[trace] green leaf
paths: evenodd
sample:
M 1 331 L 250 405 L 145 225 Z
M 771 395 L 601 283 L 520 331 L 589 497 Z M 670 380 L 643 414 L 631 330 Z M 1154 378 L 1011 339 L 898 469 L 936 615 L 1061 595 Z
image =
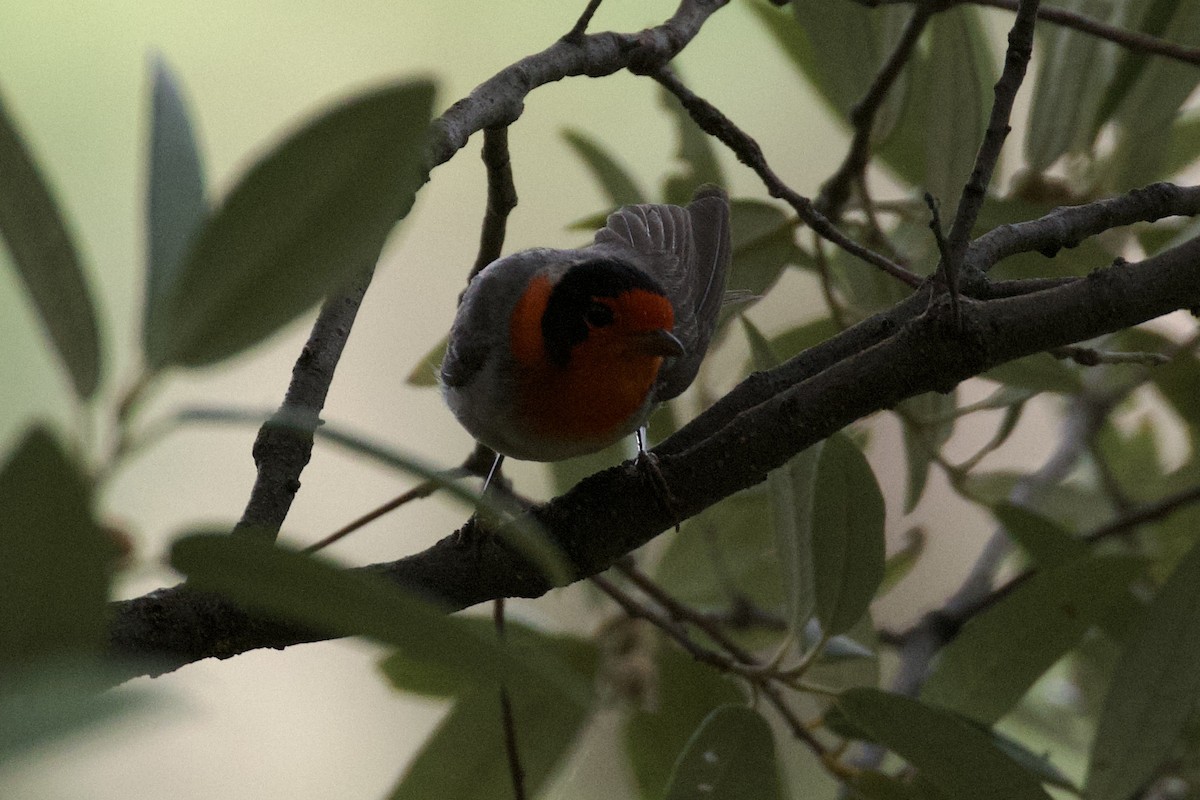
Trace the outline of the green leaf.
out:
M 1196 163 L 1200 156 L 1200 112 L 1193 110 L 1184 113 L 1177 119 L 1171 129 L 1170 144 L 1164 156 L 1161 171 L 1164 176 L 1173 176 Z M 1157 250 L 1148 250 L 1151 254 Z
M 0 99 L 0 204 L 0 236 L 6 243 L 19 277 L 68 373 L 76 394 L 83 399 L 91 397 L 98 385 L 101 373 L 101 356 L 97 317 L 79 257 L 53 195 L 9 114 Z
M 1133 86 L 1154 56 L 1133 50 L 1124 50 L 1118 63 L 1092 126 L 1093 137 L 1121 106 Z M 1119 20 L 1112 20 L 1118 26 L 1155 37 L 1162 37 L 1166 29 L 1182 0 L 1151 0 L 1147 3 L 1122 3 L 1116 5 L 1124 13 Z
M 117 554 L 115 546 L 94 520 L 89 479 L 48 430 L 38 427 L 28 432 L 0 469 L 0 610 L 0 669 L 48 658 L 68 658 L 98 651 L 106 637 L 106 613 L 111 569 Z
M 782 591 L 781 566 L 774 531 L 767 521 L 771 512 L 768 492 L 760 486 L 735 494 L 697 516 L 685 521 L 680 535 L 674 537 L 656 565 L 655 574 L 660 585 L 684 602 L 708 608 L 728 608 L 735 599 L 745 599 L 762 609 L 782 614 L 786 603 Z M 769 641 L 778 641 L 778 633 L 772 633 Z
M 990 108 L 992 76 L 986 37 L 974 8 L 960 7 L 934 16 L 929 23 L 930 49 L 914 79 L 913 92 L 924 94 L 924 106 L 938 111 L 925 117 L 925 164 L 924 187 L 948 210 L 956 208 L 961 191 L 972 171 L 977 151 L 982 141 Z
M 162 57 L 155 57 L 153 65 L 152 107 L 146 206 L 147 238 L 147 262 L 143 326 L 147 330 L 158 324 L 155 320 L 159 308 L 169 296 L 178 277 L 193 237 L 208 214 L 203 165 L 185 100 L 176 77 Z
M 922 692 L 923 700 L 991 725 L 1013 709 L 1037 679 L 1077 644 L 1087 630 L 1102 620 L 1112 608 L 1129 599 L 1128 586 L 1144 567 L 1143 561 L 1132 557 L 1095 558 L 1083 557 L 1040 570 L 986 610 L 971 618 L 941 654 Z
M 911 699 L 869 688 L 858 688 L 842 693 L 836 705 L 851 723 L 867 732 L 871 738 L 899 755 L 920 772 L 921 777 L 939 790 L 946 800 L 1049 800 L 1049 796 L 1038 781 L 995 745 L 987 733 L 949 712 L 933 708 Z
M 236 603 L 335 636 L 361 635 L 400 649 L 408 658 L 437 666 L 465 682 L 492 686 L 502 679 L 539 684 L 562 695 L 585 697 L 589 690 L 550 652 L 507 646 L 495 637 L 452 616 L 381 578 L 338 568 L 326 561 L 251 538 L 214 534 L 195 534 L 176 541 L 171 550 L 171 565 L 185 574 L 196 589 L 215 592 Z
M 1029 169 L 1041 172 L 1070 150 L 1087 149 L 1091 144 L 1091 124 L 1095 118 L 1109 80 L 1114 73 L 1120 52 L 1116 45 L 1089 34 L 1064 26 L 1046 26 L 1044 35 L 1037 45 L 1043 59 L 1035 85 L 1024 150 Z M 1101 22 L 1115 23 L 1119 27 L 1125 14 L 1122 5 L 1104 0 L 1065 0 L 1058 7 Z
M 696 732 L 677 764 L 665 797 L 669 800 L 762 800 L 785 797 L 780 782 L 773 738 L 769 724 L 754 710 L 741 706 L 725 706 L 714 711 Z
M 1163 161 L 1171 135 L 1171 128 L 1180 108 L 1200 82 L 1200 76 L 1194 66 L 1165 58 L 1154 58 L 1146 62 L 1116 111 L 1114 118 L 1121 128 L 1121 139 L 1115 159 L 1118 171 L 1115 177 L 1115 187 L 1120 190 L 1144 185 L 1162 176 Z M 1176 6 L 1161 37 L 1167 40 L 1189 48 L 1200 44 L 1200 3 L 1180 2 Z
M 1086 530 L 1109 522 L 1115 512 L 1109 499 L 1097 488 L 1073 482 L 1047 485 L 1022 486 L 1028 497 L 1022 501 L 1024 506 L 1053 520 L 1069 530 Z M 972 473 L 964 483 L 964 495 L 990 508 L 1009 500 L 1016 485 L 1026 477 L 1024 473 L 998 471 Z
M 1014 505 L 1006 501 L 996 505 L 991 511 L 1008 534 L 1029 556 L 1034 563 L 1043 568 L 1053 567 L 1067 561 L 1082 557 L 1088 552 L 1088 546 L 1050 518 L 1022 506 Z
M 589 170 L 613 206 L 621 206 L 645 202 L 646 196 L 638 186 L 633 176 L 608 152 L 593 138 L 576 129 L 567 129 L 562 132 L 564 139 Z
M 870 466 L 858 448 L 844 434 L 836 434 L 826 440 L 820 454 L 814 492 L 812 553 L 816 600 L 816 613 L 825 635 L 835 635 L 847 631 L 864 614 L 883 577 L 885 554 L 884 528 L 885 514 L 883 497 Z
M 624 746 L 642 797 L 662 797 L 676 763 L 684 751 L 692 734 L 714 710 L 721 706 L 743 702 L 743 695 L 729 678 L 708 666 L 698 662 L 672 645 L 662 644 L 657 649 L 654 701 L 632 712 L 625 723 Z
M 908 10 L 895 8 L 869 9 L 850 0 L 823 0 L 819 2 L 792 3 L 790 7 L 798 24 L 786 37 L 803 37 L 803 43 L 788 48 L 787 52 L 803 76 L 812 84 L 840 118 L 846 118 L 850 110 L 864 95 L 898 39 L 901 28 L 909 14 Z M 902 82 L 893 91 L 886 102 L 887 108 L 881 112 L 874 135 L 878 137 L 886 136 L 889 128 L 887 121 L 893 118 L 904 94 Z
M 1200 544 L 1195 545 L 1181 561 L 1142 616 L 1134 625 L 1114 670 L 1093 741 L 1085 792 L 1089 800 L 1125 800 L 1135 794 L 1173 753 L 1187 719 L 1200 697 L 1200 624 Z
M 226 359 L 259 342 L 327 296 L 369 272 L 395 224 L 406 215 L 421 184 L 433 88 L 427 80 L 390 85 L 341 104 L 307 124 L 266 155 L 245 174 L 196 235 L 188 255 L 164 296 L 156 304 L 143 336 L 148 367 L 156 370 L 171 365 L 200 366 Z
M 930 795 L 923 791 L 921 787 L 905 782 L 899 778 L 890 776 L 876 771 L 865 771 L 854 776 L 849 785 L 855 796 L 864 800 L 930 800 Z
M 122 715 L 145 710 L 152 703 L 152 693 L 144 688 L 111 688 L 123 679 L 125 673 L 114 668 L 112 664 L 86 658 L 36 662 L 28 669 L 6 673 L 0 687 L 0 763 L 25 754 L 34 749 L 111 722 Z
M 908 472 L 907 489 L 904 512 L 911 513 L 923 495 L 930 470 L 943 446 L 953 434 L 955 422 L 956 393 L 943 394 L 935 392 L 929 392 L 906 400 L 899 404 L 899 416 L 901 420 Z
M 423 388 L 428 387 L 437 387 L 439 383 L 439 372 L 448 344 L 448 335 L 441 338 L 412 369 L 406 378 L 405 383 L 410 386 Z
M 798 262 L 800 255 L 794 240 L 795 222 L 776 206 L 758 201 L 737 199 L 731 202 L 731 239 L 732 261 L 728 283 L 728 289 L 743 291 L 756 296 L 763 296 L 775 285 L 786 266 Z
M 700 129 L 677 98 L 664 88 L 660 92 L 660 101 L 663 107 L 675 120 L 678 138 L 677 158 L 682 162 L 684 170 L 670 175 L 664 180 L 663 193 L 666 202 L 685 206 L 691 199 L 696 189 L 706 183 L 724 185 L 723 174 L 710 136 Z
M 905 537 L 905 543 L 901 548 L 886 559 L 883 577 L 877 592 L 877 596 L 882 596 L 888 592 L 905 578 L 917 564 L 924 552 L 926 541 L 926 535 L 921 528 L 913 528 L 908 531 Z
M 426 800 L 443 797 L 458 800 L 493 800 L 512 796 L 512 783 L 505 749 L 498 690 L 492 686 L 474 688 L 462 696 L 425 744 L 389 797 L 393 800 Z M 512 681 L 506 684 L 512 706 L 518 748 L 529 797 L 537 796 L 574 744 L 592 709 L 591 697 L 562 694 L 536 682 Z M 593 682 L 597 656 L 591 643 L 567 637 L 552 637 L 527 631 L 543 649 L 571 668 L 573 682 L 590 686 Z
M 1038 392 L 1049 392 L 1071 395 L 1077 394 L 1082 391 L 1083 385 L 1079 372 L 1068 366 L 1048 353 L 1038 353 L 997 366 L 981 374 L 981 377 L 1010 386 Z
M 788 620 L 792 631 L 799 636 L 816 609 L 816 590 L 818 583 L 815 577 L 814 530 L 818 466 L 824 447 L 823 443 L 816 443 L 798 454 L 782 467 L 768 474 L 768 486 L 772 500 L 772 518 L 784 582 L 784 590 L 788 600 Z

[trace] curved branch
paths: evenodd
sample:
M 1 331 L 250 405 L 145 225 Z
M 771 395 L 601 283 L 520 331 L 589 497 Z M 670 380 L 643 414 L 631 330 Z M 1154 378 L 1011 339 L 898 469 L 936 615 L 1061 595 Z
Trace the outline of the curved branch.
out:
M 655 485 L 632 462 L 592 475 L 566 494 L 527 512 L 547 531 L 572 565 L 577 579 L 597 574 L 662 532 L 737 491 L 753 486 L 799 451 L 856 420 L 927 391 L 947 391 L 961 381 L 1006 361 L 1119 330 L 1182 308 L 1200 306 L 1200 237 L 1138 263 L 1104 267 L 1071 284 L 1018 296 L 963 305 L 959 326 L 940 302 L 886 337 L 728 418 L 715 405 L 658 448 L 660 470 L 676 500 L 670 513 L 658 502 Z M 112 651 L 118 655 L 165 659 L 153 668 L 135 668 L 132 674 L 155 674 L 204 657 L 225 657 L 260 647 L 279 647 L 320 637 L 283 624 L 253 617 L 217 599 L 178 587 L 113 604 Z M 494 538 L 484 543 L 482 555 L 461 548 L 451 535 L 425 551 L 396 562 L 361 568 L 435 600 L 450 611 L 501 597 L 537 597 L 552 588 L 537 570 Z M 714 431 L 684 448 L 673 441 L 697 429 Z M 774 381 L 791 369 L 787 363 L 765 377 Z M 852 338 L 853 329 L 834 339 Z

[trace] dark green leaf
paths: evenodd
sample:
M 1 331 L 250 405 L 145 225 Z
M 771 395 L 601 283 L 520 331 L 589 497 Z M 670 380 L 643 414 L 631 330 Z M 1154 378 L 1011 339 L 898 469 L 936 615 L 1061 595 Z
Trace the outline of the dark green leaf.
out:
M 676 766 L 666 796 L 667 800 L 765 800 L 784 797 L 780 783 L 771 728 L 763 717 L 751 709 L 741 706 L 725 706 L 714 711 L 696 732 Z
M 949 800 L 1049 800 L 1049 796 L 1037 780 L 997 747 L 987 733 L 949 712 L 936 709 L 910 699 L 869 688 L 849 690 L 840 696 L 837 705 L 852 724 L 865 730 L 871 738 L 901 756 Z
M 156 310 L 171 294 L 193 238 L 207 215 L 204 169 L 186 103 L 177 79 L 164 60 L 157 56 L 153 63 L 152 105 L 146 211 L 147 229 L 147 262 L 143 326 L 147 331 L 155 325 Z
M 1200 160 L 1200 112 L 1193 110 L 1183 113 L 1175 122 L 1171 129 L 1170 144 L 1164 156 L 1161 171 L 1164 176 L 1173 176 Z M 1148 250 L 1152 253 L 1157 250 Z
M 824 0 L 820 2 L 791 3 L 791 8 L 798 25 L 788 37 L 804 37 L 804 44 L 788 49 L 789 55 L 809 54 L 808 58 L 794 60 L 794 64 L 834 110 L 839 118 L 845 118 L 854 105 L 863 97 L 897 40 L 908 10 L 895 8 L 869 9 L 850 0 Z M 881 112 L 875 135 L 881 137 L 887 135 L 889 124 L 904 94 L 902 81 L 900 87 L 894 87 L 885 111 Z
M 929 800 L 929 795 L 922 791 L 921 788 L 898 778 L 874 771 L 868 771 L 857 774 L 849 784 L 854 796 L 866 800 Z
M 1111 520 L 1114 510 L 1111 503 L 1099 489 L 1077 483 L 1064 483 L 1047 485 L 1025 486 L 1024 491 L 1029 495 L 1022 503 L 1032 510 L 1053 520 L 1069 530 L 1083 530 L 1096 527 Z M 965 481 L 965 495 L 990 508 L 1009 499 L 1015 486 L 1026 476 L 1022 473 L 998 471 L 983 473 L 973 473 Z
M 1052 520 L 1027 508 L 1002 501 L 991 510 L 1007 533 L 1029 556 L 1034 563 L 1043 568 L 1048 568 L 1085 555 L 1088 549 L 1086 544 L 1073 536 L 1064 528 Z
M 589 691 L 552 653 L 542 650 L 504 646 L 496 637 L 467 624 L 381 578 L 360 572 L 349 572 L 320 559 L 254 539 L 215 534 L 195 534 L 176 541 L 171 550 L 171 565 L 185 574 L 195 588 L 214 592 L 240 604 L 334 636 L 361 635 L 398 648 L 409 658 L 437 666 L 467 682 L 491 686 L 504 677 L 512 683 L 539 684 L 562 695 L 585 697 Z
M 1047 353 L 1039 353 L 999 365 L 981 374 L 982 377 L 1007 385 L 1032 391 L 1057 393 L 1072 395 L 1082 392 L 1082 381 L 1078 372 Z
M 959 7 L 933 17 L 929 24 L 930 51 L 914 81 L 913 92 L 925 93 L 925 107 L 938 110 L 926 118 L 924 187 L 948 210 L 956 207 L 961 191 L 972 171 L 977 150 L 982 140 L 991 104 L 992 75 L 986 37 L 973 7 Z
M 929 392 L 904 401 L 898 406 L 902 427 L 908 471 L 907 490 L 904 511 L 909 514 L 916 506 L 924 492 L 930 470 L 945 444 L 953 433 L 955 422 L 956 394 L 952 392 L 948 394 Z
M 1136 624 L 1116 664 L 1094 737 L 1085 791 L 1089 800 L 1125 800 L 1135 794 L 1169 758 L 1200 695 L 1200 624 L 1200 543 L 1185 556 Z
M 656 661 L 657 673 L 654 684 L 653 703 L 630 714 L 625 728 L 624 745 L 642 797 L 662 797 L 674 766 L 681 756 L 692 734 L 717 707 L 743 702 L 742 694 L 728 678 L 710 667 L 698 662 L 675 647 L 664 644 L 658 648 Z
M 423 747 L 389 797 L 393 800 L 426 800 L 443 797 L 458 800 L 493 800 L 512 796 L 511 778 L 503 738 L 499 694 L 495 686 L 473 688 L 462 696 Z M 537 796 L 575 741 L 591 713 L 591 698 L 565 695 L 537 682 L 511 681 L 506 685 L 511 699 L 519 752 L 529 797 Z M 573 682 L 591 686 L 597 657 L 591 644 L 575 639 L 529 634 L 537 638 L 540 648 L 555 656 L 562 663 L 571 665 Z
M 782 611 L 784 604 L 780 561 L 773 530 L 767 522 L 770 513 L 769 494 L 763 487 L 757 487 L 734 495 L 684 523 L 681 534 L 674 537 L 656 566 L 656 578 L 663 587 L 684 601 L 709 608 L 726 608 L 735 597 L 744 597 L 759 607 L 774 612 Z
M 1025 147 L 1025 156 L 1030 170 L 1043 171 L 1069 150 L 1089 149 L 1093 123 L 1109 80 L 1114 73 L 1120 52 L 1115 44 L 1066 26 L 1047 26 L 1037 48 L 1044 57 L 1034 89 Z M 1095 20 L 1120 25 L 1124 10 L 1121 5 L 1101 0 L 1064 0 L 1058 7 Z
M 1110 609 L 1128 599 L 1128 586 L 1145 565 L 1137 558 L 1092 558 L 1084 557 L 1039 570 L 992 606 L 970 619 L 951 643 L 942 650 L 934 670 L 922 691 L 922 699 L 991 725 L 1015 707 L 1035 681 L 1078 642 L 1085 632 L 1109 613 Z
M 6 243 L 18 274 L 69 375 L 76 394 L 83 399 L 91 397 L 98 385 L 101 373 L 101 357 L 97 317 L 79 258 L 54 197 L 2 101 L 0 103 L 0 235 Z
M 922 528 L 913 528 L 907 532 L 904 546 L 887 558 L 885 562 L 884 574 L 877 592 L 878 597 L 884 595 L 907 576 L 918 562 L 925 549 L 926 536 Z
M 632 175 L 609 153 L 591 137 L 578 130 L 568 129 L 562 133 L 565 140 L 589 170 L 613 206 L 621 206 L 645 202 L 646 196 L 638 186 Z
M 1149 372 L 1150 380 L 1177 414 L 1189 425 L 1195 429 L 1200 429 L 1200 404 L 1195 401 L 1200 395 L 1200 359 L 1191 351 L 1176 352 L 1177 345 L 1161 335 L 1142 328 L 1133 328 L 1121 332 L 1117 339 L 1122 347 L 1134 351 L 1165 353 L 1174 355 L 1171 362 L 1154 368 Z
M 816 443 L 793 457 L 788 463 L 768 474 L 768 486 L 772 500 L 772 518 L 788 604 L 788 618 L 792 631 L 800 636 L 816 608 L 816 591 L 820 583 L 815 574 L 814 532 L 818 467 L 825 443 Z
M 1165 58 L 1153 58 L 1148 61 L 1124 97 L 1114 117 L 1123 133 L 1114 158 L 1117 168 L 1115 183 L 1117 189 L 1138 187 L 1163 176 L 1163 161 L 1171 135 L 1172 125 L 1180 108 L 1200 82 L 1200 75 L 1194 66 Z M 1167 40 L 1186 47 L 1200 44 L 1200 5 L 1185 2 L 1177 5 L 1162 35 Z
M 85 732 L 124 714 L 145 710 L 151 701 L 150 692 L 144 688 L 110 688 L 122 680 L 124 673 L 105 663 L 89 659 L 69 659 L 35 663 L 29 669 L 6 673 L 0 689 L 0 763 L 67 736 Z
M 371 270 L 390 231 L 407 213 L 425 176 L 421 172 L 434 87 L 425 80 L 391 85 L 353 99 L 319 116 L 275 148 L 247 172 L 201 229 L 168 292 L 155 306 L 144 336 L 147 364 L 154 370 L 171 365 L 200 366 L 225 359 L 263 340 L 330 293 L 342 289 Z
M 439 385 L 439 369 L 444 358 L 448 342 L 448 337 L 443 337 L 412 369 L 405 380 L 407 385 L 417 387 L 435 387 Z
M 684 167 L 683 171 L 668 176 L 664 182 L 663 193 L 666 202 L 686 206 L 698 187 L 707 183 L 723 185 L 723 175 L 711 137 L 699 128 L 677 98 L 663 88 L 659 94 L 662 106 L 675 120 L 679 142 L 677 156 Z
M 814 493 L 812 544 L 817 616 L 826 635 L 833 635 L 847 631 L 864 614 L 883 577 L 885 555 L 884 528 L 885 514 L 883 498 L 870 466 L 858 448 L 844 434 L 836 434 L 825 441 L 820 455 Z
M 764 295 L 772 288 L 787 265 L 798 262 L 800 255 L 794 241 L 795 223 L 775 205 L 752 200 L 734 200 L 731 205 L 732 261 L 727 289 L 743 291 L 756 296 Z
M 1156 58 L 1147 53 L 1134 50 L 1124 50 L 1115 70 L 1093 124 L 1092 131 L 1093 137 L 1122 105 L 1130 90 L 1144 71 L 1148 63 Z M 1119 21 L 1119 25 L 1155 37 L 1162 37 L 1182 0 L 1151 0 L 1145 3 L 1120 4 L 1124 15 Z
M 94 520 L 89 479 L 48 430 L 38 427 L 27 434 L 0 469 L 0 603 L 0 669 L 53 657 L 73 657 L 96 651 L 104 643 L 110 574 L 117 554 L 116 547 Z

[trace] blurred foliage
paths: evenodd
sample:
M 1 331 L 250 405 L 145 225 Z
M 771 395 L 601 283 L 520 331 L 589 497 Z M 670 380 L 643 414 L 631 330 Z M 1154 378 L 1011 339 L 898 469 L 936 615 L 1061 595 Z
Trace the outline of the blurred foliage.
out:
M 512 700 L 530 796 L 540 796 L 601 712 L 620 714 L 623 747 L 593 755 L 630 774 L 640 798 L 769 798 L 789 796 L 791 753 L 807 745 L 821 756 L 813 762 L 859 798 L 1047 798 L 1047 786 L 1085 791 L 1092 800 L 1126 800 L 1154 781 L 1195 778 L 1200 647 L 1200 491 L 1200 335 L 1192 319 L 1171 328 L 1137 328 L 1084 344 L 1098 353 L 1165 355 L 1165 365 L 1135 358 L 1086 367 L 1047 353 L 1004 364 L 977 378 L 992 394 L 968 406 L 959 391 L 913 397 L 895 406 L 907 465 L 903 509 L 885 509 L 864 427 L 855 427 L 799 454 L 759 485 L 711 507 L 638 556 L 663 603 L 645 600 L 666 632 L 729 660 L 695 658 L 659 632 L 606 607 L 596 631 L 559 635 L 511 624 L 503 640 L 486 623 L 447 616 L 423 600 L 312 557 L 245 538 L 196 533 L 177 540 L 171 560 L 198 587 L 319 632 L 367 637 L 395 649 L 381 669 L 396 690 L 443 700 L 451 709 L 397 782 L 391 797 L 499 798 L 510 789 L 496 696 L 503 685 Z M 146 175 L 146 274 L 140 381 L 108 411 L 114 440 L 126 441 L 143 392 L 181 368 L 221 364 L 368 272 L 422 183 L 434 87 L 427 80 L 400 81 L 344 99 L 265 150 L 221 198 L 211 200 L 186 91 L 161 59 L 153 65 Z M 110 580 L 121 565 L 122 535 L 97 521 L 97 492 L 128 451 L 99 452 L 83 432 L 50 431 L 35 421 L 0 466 L 0 759 L 108 720 L 137 701 L 98 696 Z M 1039 28 L 1040 73 L 1033 75 L 1020 181 L 988 190 L 975 233 L 1174 176 L 1200 156 L 1200 116 L 1185 106 L 1200 80 L 1195 67 L 1129 50 L 1069 27 Z M 859 190 L 840 221 L 846 232 L 927 276 L 938 262 L 923 192 L 952 209 L 972 166 L 991 106 L 996 48 L 974 7 L 935 14 L 880 110 L 871 137 L 875 162 L 904 190 L 901 199 L 877 204 Z M 768 370 L 908 297 L 910 289 L 840 251 L 802 237 L 792 210 L 759 196 L 732 201 L 735 302 L 723 319 L 713 348 L 745 354 L 738 376 L 703 371 L 696 396 L 715 397 L 714 383 Z M 908 579 L 928 539 L 954 530 L 918 530 L 888 558 L 883 533 L 924 502 L 939 471 L 958 495 L 990 511 L 1012 544 L 1011 577 L 969 609 L 946 609 L 947 637 L 916 699 L 889 692 L 884 654 L 898 639 L 872 622 L 871 601 Z M 5 107 L 0 104 L 0 233 L 79 404 L 94 404 L 105 376 L 100 320 L 75 245 L 49 185 Z M 873 10 L 851 0 L 814 0 L 778 8 L 754 2 L 764 47 L 777 47 L 838 119 L 848 119 L 897 42 L 911 10 L 898 4 Z M 722 150 L 665 91 L 661 110 L 673 123 L 677 158 L 657 176 L 635 175 L 590 132 L 568 129 L 563 134 L 607 199 L 588 226 L 625 202 L 685 202 L 697 185 L 726 177 Z M 987 456 L 1005 446 L 1031 397 L 1054 398 L 1068 416 L 1096 418 L 1078 467 L 1063 481 L 989 466 Z M 1169 221 L 1096 236 L 1054 254 L 1021 254 L 996 265 L 992 279 L 1081 276 L 1123 255 L 1153 254 L 1197 233 L 1196 225 Z M 1060 8 L 1186 46 L 1200 45 L 1200 1 L 1162 0 L 1142 4 L 1063 0 Z M 826 313 L 797 312 L 780 330 L 760 331 L 752 307 L 782 284 L 790 269 L 821 282 Z M 962 417 L 981 412 L 995 420 L 993 437 L 975 456 L 955 464 L 947 454 Z M 556 493 L 630 454 L 621 447 L 549 467 Z M 864 769 L 841 757 L 846 741 L 870 742 L 900 757 Z M 687 405 L 677 401 L 654 416 L 650 434 L 662 439 L 687 419 Z M 444 340 L 412 369 L 411 386 L 434 386 Z M 353 440 L 355 452 L 411 472 L 413 462 L 373 443 Z M 1028 729 L 1056 737 L 1050 759 L 1021 730 L 1001 736 L 997 724 L 1034 720 Z M 795 737 L 778 708 L 803 709 Z M 1066 732 L 1070 721 L 1095 732 L 1088 742 Z M 1182 456 L 1168 462 L 1162 442 L 1181 441 Z M 1057 764 L 1088 762 L 1069 779 Z M 763 692 L 768 685 L 788 698 L 781 707 Z M 629 591 L 638 583 L 626 574 L 611 579 Z M 1051 698 L 1050 680 L 1070 687 Z

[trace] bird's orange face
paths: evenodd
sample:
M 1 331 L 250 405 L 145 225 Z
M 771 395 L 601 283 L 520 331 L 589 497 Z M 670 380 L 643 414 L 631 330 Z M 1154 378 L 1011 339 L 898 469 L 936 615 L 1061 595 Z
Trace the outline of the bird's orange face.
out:
M 644 408 L 665 356 L 683 355 L 678 341 L 669 335 L 674 325 L 673 306 L 654 281 L 636 269 L 618 262 L 600 261 L 574 266 L 554 285 L 545 276 L 534 277 L 515 306 L 509 330 L 512 353 L 519 367 L 517 385 L 521 418 L 534 434 L 568 442 L 610 440 L 628 432 L 630 419 Z

